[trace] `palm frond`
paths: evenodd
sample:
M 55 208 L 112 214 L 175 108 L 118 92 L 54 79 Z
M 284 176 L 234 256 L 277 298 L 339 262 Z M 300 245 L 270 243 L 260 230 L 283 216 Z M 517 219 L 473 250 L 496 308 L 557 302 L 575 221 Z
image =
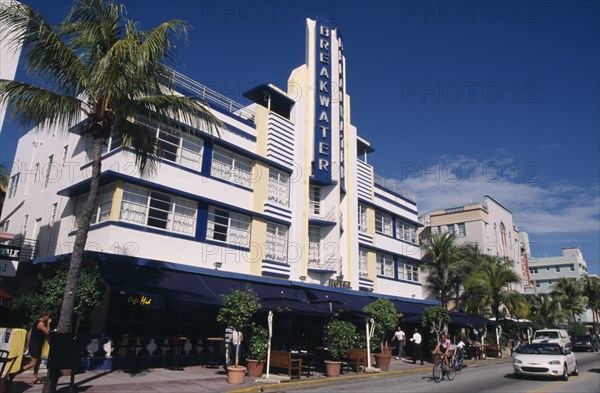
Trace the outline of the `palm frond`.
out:
M 59 94 L 27 83 L 2 79 L 0 82 L 0 103 L 8 105 L 11 114 L 17 118 L 22 126 L 60 125 L 67 129 L 79 122 L 81 118 L 81 112 L 87 109 L 85 103 L 77 98 L 67 95 Z
M 121 137 L 123 141 L 123 145 L 130 147 L 134 150 L 135 154 L 136 166 L 139 168 L 140 174 L 151 173 L 155 171 L 158 163 L 158 159 L 160 155 L 160 147 L 153 128 L 148 125 L 153 123 L 144 123 L 137 121 L 133 122 L 125 119 L 119 119 L 115 125 L 115 130 Z
M 0 40 L 7 43 L 13 50 L 21 46 L 28 48 L 24 55 L 27 71 L 53 89 L 63 94 L 77 96 L 85 85 L 86 77 L 85 65 L 72 49 L 62 41 L 60 37 L 45 20 L 42 15 L 35 12 L 28 6 L 15 2 L 8 5 L 0 3 L 0 20 L 2 20 L 2 28 L 0 32 Z

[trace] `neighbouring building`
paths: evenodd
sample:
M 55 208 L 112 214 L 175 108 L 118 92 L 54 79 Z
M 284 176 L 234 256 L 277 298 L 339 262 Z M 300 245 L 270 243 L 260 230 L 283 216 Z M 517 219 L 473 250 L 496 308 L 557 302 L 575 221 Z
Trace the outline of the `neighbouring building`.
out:
M 501 258 L 506 264 L 521 276 L 522 285 L 511 285 L 511 289 L 521 292 L 528 281 L 528 273 L 529 244 L 527 234 L 519 231 L 518 227 L 513 222 L 512 212 L 507 208 L 490 196 L 486 195 L 483 202 L 478 202 L 431 211 L 421 216 L 420 221 L 424 226 L 419 234 L 448 232 L 456 235 L 456 243 L 460 245 L 465 244 L 477 244 L 483 253 Z
M 155 173 L 139 176 L 132 152 L 115 134 L 106 143 L 102 159 L 101 187 L 88 238 L 89 255 L 101 261 L 101 270 L 112 291 L 105 296 L 106 309 L 97 314 L 99 329 L 129 322 L 129 326 L 143 326 L 144 315 L 134 309 L 169 304 L 176 308 L 186 303 L 218 304 L 218 294 L 247 282 L 255 284 L 262 298 L 300 296 L 302 301 L 337 301 L 357 307 L 383 295 L 393 299 L 400 313 L 417 313 L 433 302 L 423 301 L 423 279 L 419 269 L 421 254 L 417 244 L 418 212 L 415 196 L 386 183 L 366 160 L 375 151 L 350 122 L 351 107 L 345 79 L 346 60 L 339 31 L 324 21 L 307 20 L 307 62 L 292 71 L 286 92 L 270 84 L 261 84 L 243 94 L 253 103 L 243 106 L 176 72 L 177 85 L 182 93 L 195 94 L 206 100 L 214 113 L 226 125 L 216 137 L 196 128 L 189 133 L 179 133 L 162 124 L 147 124 L 149 132 L 155 132 L 164 154 Z M 31 130 L 20 139 L 11 173 L 6 204 L 0 227 L 18 239 L 32 239 L 36 246 L 32 264 L 51 261 L 70 254 L 77 227 L 76 215 L 80 214 L 89 184 L 91 139 L 76 127 L 69 129 Z M 9 264 L 3 276 L 17 275 L 20 264 L 28 267 L 31 263 L 21 259 Z M 168 272 L 170 279 L 155 277 L 151 269 Z M 111 321 L 112 309 L 122 307 L 118 318 Z M 505 226 L 512 231 L 512 221 Z

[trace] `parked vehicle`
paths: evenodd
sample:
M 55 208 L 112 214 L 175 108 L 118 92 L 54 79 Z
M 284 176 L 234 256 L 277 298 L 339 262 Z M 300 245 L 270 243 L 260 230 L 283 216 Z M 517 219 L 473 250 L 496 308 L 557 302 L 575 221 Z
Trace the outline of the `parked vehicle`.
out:
M 553 343 L 542 343 L 538 344 L 530 344 L 523 346 L 520 352 L 515 355 L 513 362 L 514 375 L 519 378 L 526 375 L 533 376 L 539 376 L 560 377 L 567 382 L 570 374 L 579 375 L 575 354 L 567 348 L 563 348 L 559 344 Z
M 578 335 L 574 337 L 572 346 L 573 350 L 594 351 L 598 351 L 598 345 L 592 334 L 588 334 L 586 335 Z
M 554 343 L 559 344 L 562 348 L 566 348 L 570 349 L 571 345 L 571 340 L 567 331 L 563 329 L 542 329 L 535 332 L 532 339 L 532 343 Z

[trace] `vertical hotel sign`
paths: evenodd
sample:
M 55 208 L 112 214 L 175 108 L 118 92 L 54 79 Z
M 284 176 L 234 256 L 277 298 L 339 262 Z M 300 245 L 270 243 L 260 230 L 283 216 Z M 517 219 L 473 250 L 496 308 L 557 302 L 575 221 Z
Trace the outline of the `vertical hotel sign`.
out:
M 332 182 L 331 149 L 331 102 L 332 82 L 331 49 L 332 51 L 331 38 L 331 29 L 321 21 L 317 20 L 316 31 L 317 39 L 316 46 L 316 65 L 315 70 L 316 74 L 315 109 L 315 147 L 314 177 L 319 181 L 328 182 Z

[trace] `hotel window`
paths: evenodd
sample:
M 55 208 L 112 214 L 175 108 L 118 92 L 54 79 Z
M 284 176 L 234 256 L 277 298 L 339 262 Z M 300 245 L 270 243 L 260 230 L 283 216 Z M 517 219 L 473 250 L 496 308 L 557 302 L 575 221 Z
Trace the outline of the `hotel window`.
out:
M 309 226 L 309 262 L 308 260 L 309 265 L 315 265 L 320 263 L 320 248 L 321 232 L 319 227 Z
M 288 227 L 284 225 L 268 222 L 267 225 L 267 233 L 266 242 L 265 259 L 283 263 L 287 262 Z
M 368 276 L 368 253 L 367 249 L 363 248 L 359 248 L 359 276 L 362 277 L 367 278 Z
M 249 247 L 250 243 L 250 231 L 251 219 L 249 216 L 236 213 L 211 206 L 209 208 L 207 232 L 207 239 L 213 240 L 243 247 Z
M 447 225 L 447 232 L 452 235 L 455 234 L 455 228 L 454 224 L 449 224 L 451 225 Z
M 240 185 L 250 187 L 252 176 L 252 162 L 251 160 L 229 151 L 218 147 L 214 148 L 212 160 L 211 175 L 218 178 Z
M 8 232 L 9 224 L 10 224 L 10 220 L 6 220 L 1 224 L 0 225 L 0 232 Z
M 367 222 L 367 206 L 359 203 L 358 208 L 358 228 L 360 232 L 367 232 L 367 227 L 368 229 Z
M 21 232 L 22 236 L 26 238 L 27 232 L 28 223 L 29 215 L 25 215 L 24 217 L 23 224 Z
M 399 260 L 397 266 L 398 274 L 398 278 L 400 279 L 417 282 L 419 281 L 419 274 L 418 276 L 419 267 L 411 263 Z
M 54 157 L 54 155 L 50 155 L 48 158 L 47 164 L 46 165 L 44 178 L 43 183 L 43 188 L 47 188 L 48 186 L 51 174 Z
M 58 205 L 59 204 L 55 203 L 52 205 L 51 212 L 49 221 L 49 225 L 51 226 L 55 223 L 57 214 L 57 209 Z
M 392 226 L 393 224 L 392 216 L 381 212 L 376 210 L 375 215 L 375 231 L 378 233 L 383 234 L 388 236 L 392 236 L 393 234 Z
M 203 149 L 203 140 L 187 133 L 172 129 L 165 125 L 161 125 L 157 131 L 157 139 L 161 149 L 163 159 L 177 163 L 183 166 L 197 170 L 201 170 Z
M 416 227 L 407 223 L 403 222 L 399 220 L 396 220 L 396 238 L 409 242 L 416 243 Z
M 320 216 L 321 212 L 321 197 L 320 188 L 316 186 L 310 186 L 309 189 L 309 212 L 310 214 Z
M 560 266 L 556 266 L 555 269 L 556 272 L 560 272 Z
M 63 167 L 65 166 L 68 154 L 68 145 L 65 145 L 63 148 L 63 152 L 61 162 L 61 167 Z
M 464 223 L 459 223 L 457 224 L 458 232 L 458 236 L 461 237 L 466 237 L 466 224 Z
M 273 168 L 269 168 L 269 187 L 268 200 L 270 201 L 287 207 L 289 204 L 290 175 L 280 170 Z
M 103 187 L 98 190 L 98 196 L 96 201 L 96 205 L 93 211 L 90 222 L 92 224 L 103 222 L 108 220 L 110 216 L 114 191 L 114 186 L 111 185 Z M 74 214 L 73 230 L 78 230 L 78 221 L 85 206 L 89 194 L 87 193 L 79 196 L 75 199 Z
M 123 197 L 121 205 L 120 216 L 121 221 L 163 229 L 170 231 L 191 235 L 195 234 L 197 205 L 196 202 L 128 184 L 123 191 Z M 101 214 L 105 215 L 107 220 L 110 215 L 110 206 L 100 210 Z M 106 201 L 107 205 L 112 202 Z
M 376 266 L 378 275 L 389 277 L 394 277 L 394 273 L 393 269 L 394 265 L 394 261 L 392 256 L 387 254 L 377 253 L 377 262 Z
M 10 178 L 8 191 L 7 195 L 7 199 L 11 198 L 16 195 L 17 192 L 20 179 L 20 172 L 14 175 Z
M 574 265 L 570 265 L 570 271 L 574 272 L 575 270 L 575 266 Z

